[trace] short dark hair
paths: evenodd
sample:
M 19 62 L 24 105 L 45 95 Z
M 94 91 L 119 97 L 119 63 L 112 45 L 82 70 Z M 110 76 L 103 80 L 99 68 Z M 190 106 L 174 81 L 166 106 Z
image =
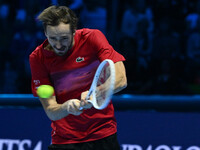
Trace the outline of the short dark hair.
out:
M 50 6 L 41 12 L 39 16 L 36 18 L 41 21 L 42 21 L 45 32 L 46 30 L 47 25 L 53 26 L 57 26 L 58 25 L 62 22 L 66 24 L 70 24 L 70 27 L 72 31 L 72 33 L 74 33 L 77 27 L 78 18 L 77 17 L 75 13 L 69 8 L 65 6 Z

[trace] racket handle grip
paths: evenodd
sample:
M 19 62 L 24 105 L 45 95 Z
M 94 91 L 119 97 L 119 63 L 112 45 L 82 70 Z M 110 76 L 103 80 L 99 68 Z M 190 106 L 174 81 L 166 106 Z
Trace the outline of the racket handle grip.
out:
M 86 97 L 86 100 L 90 100 L 89 99 L 92 93 L 92 89 L 91 91 L 90 89 Z M 80 106 L 79 110 L 83 110 L 83 108 L 84 107 Z
M 82 105 L 81 107 L 80 105 L 79 110 L 83 110 L 84 109 Z M 88 100 L 87 101 L 92 104 L 92 101 Z
M 89 100 L 91 95 L 93 91 L 91 90 L 90 89 L 86 97 L 86 100 Z

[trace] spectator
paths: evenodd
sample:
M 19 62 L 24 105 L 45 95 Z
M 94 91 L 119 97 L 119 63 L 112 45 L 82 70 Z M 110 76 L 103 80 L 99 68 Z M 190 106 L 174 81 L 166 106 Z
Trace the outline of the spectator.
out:
M 193 32 L 189 35 L 187 43 L 187 58 L 197 64 L 200 65 L 200 16 L 199 16 L 196 23 L 196 27 L 195 27 Z
M 152 55 L 154 60 L 161 60 L 165 59 L 170 60 L 173 58 L 179 57 L 181 55 L 180 44 L 180 38 L 179 34 L 173 31 L 171 25 L 171 21 L 169 17 L 164 17 L 159 21 L 157 25 L 157 29 L 155 32 L 155 36 L 153 44 L 153 53 Z
M 195 2 L 193 1 L 188 1 L 190 7 L 189 10 L 190 10 L 187 14 L 185 18 L 186 26 L 186 32 L 189 34 L 194 30 L 197 28 L 198 24 L 198 19 L 200 16 L 200 1 Z
M 122 52 L 127 59 L 127 61 L 125 64 L 128 69 L 127 70 L 127 74 L 129 82 L 129 87 L 131 87 L 131 85 L 135 85 L 135 81 L 136 82 L 143 80 L 143 76 L 138 74 L 146 74 L 147 76 L 148 69 L 148 65 L 150 60 L 150 56 L 152 49 L 152 34 L 154 26 L 152 21 L 153 17 L 151 9 L 146 3 L 145 0 L 136 0 L 134 1 L 130 1 L 128 2 L 129 6 L 125 11 L 123 15 L 121 29 L 121 45 L 120 49 L 124 50 Z
M 25 9 L 21 9 L 17 11 L 17 12 L 14 24 L 15 26 L 15 31 L 13 37 L 10 41 L 11 45 L 8 47 L 10 48 L 9 50 L 12 57 L 16 59 L 13 59 L 13 63 L 15 64 L 15 68 L 19 77 L 19 78 L 16 82 L 16 86 L 19 88 L 18 92 L 23 93 L 30 93 L 31 91 L 31 89 L 26 88 L 26 84 L 30 85 L 30 76 L 30 72 L 31 71 L 27 72 L 28 57 L 34 48 L 33 48 L 35 45 L 36 44 L 35 33 L 37 33 L 35 29 L 36 29 L 34 22 L 30 22 L 29 18 L 28 20 L 27 12 Z M 9 80 L 13 80 L 12 78 Z
M 7 4 L 3 4 L 1 5 L 0 6 L 0 20 L 1 24 L 0 22 L 1 33 L 1 37 L 2 37 L 4 38 L 0 38 L 0 42 L 1 48 L 0 46 L 0 51 L 9 51 L 7 50 L 10 43 L 9 42 L 9 41 L 12 36 L 12 21 L 10 17 L 10 6 Z
M 6 61 L 5 65 L 5 69 L 3 75 L 4 80 L 3 83 L 4 83 L 3 86 L 3 91 L 1 92 L 6 93 L 11 93 L 9 94 L 15 93 L 19 93 L 19 89 L 18 84 L 15 83 L 17 83 L 18 75 L 15 65 L 10 61 Z
M 80 28 L 85 28 L 98 29 L 104 33 L 105 35 L 106 33 L 106 28 L 107 20 L 106 22 L 107 16 L 107 11 L 105 7 L 105 3 L 103 4 L 102 5 L 99 1 L 89 0 L 85 0 L 84 2 L 84 6 L 80 13 Z M 105 2 L 104 0 L 103 2 Z

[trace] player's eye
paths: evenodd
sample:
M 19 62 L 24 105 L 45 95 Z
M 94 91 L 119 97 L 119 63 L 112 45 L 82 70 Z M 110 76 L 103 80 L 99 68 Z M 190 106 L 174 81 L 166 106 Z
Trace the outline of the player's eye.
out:
M 57 39 L 54 37 L 50 37 L 50 39 L 55 41 Z
M 63 37 L 62 40 L 68 40 L 68 37 Z

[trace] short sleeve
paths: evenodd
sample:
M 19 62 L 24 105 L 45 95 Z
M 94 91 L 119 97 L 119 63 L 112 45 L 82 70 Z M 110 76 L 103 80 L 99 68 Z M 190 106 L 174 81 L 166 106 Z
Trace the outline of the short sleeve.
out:
M 105 36 L 102 32 L 98 30 L 94 30 L 93 35 L 91 37 L 91 42 L 90 42 L 94 48 L 96 51 L 97 49 L 97 54 L 100 61 L 102 61 L 106 59 L 110 59 L 114 62 L 123 61 L 125 61 L 125 58 L 120 54 L 116 51 L 114 49 L 109 43 Z
M 48 71 L 45 66 L 42 62 L 42 61 L 37 55 L 33 54 L 32 53 L 29 57 L 30 66 L 31 70 L 32 79 L 31 80 L 31 84 L 32 92 L 34 96 L 37 96 L 36 92 L 37 88 L 41 85 L 51 85 L 51 83 L 49 77 Z

